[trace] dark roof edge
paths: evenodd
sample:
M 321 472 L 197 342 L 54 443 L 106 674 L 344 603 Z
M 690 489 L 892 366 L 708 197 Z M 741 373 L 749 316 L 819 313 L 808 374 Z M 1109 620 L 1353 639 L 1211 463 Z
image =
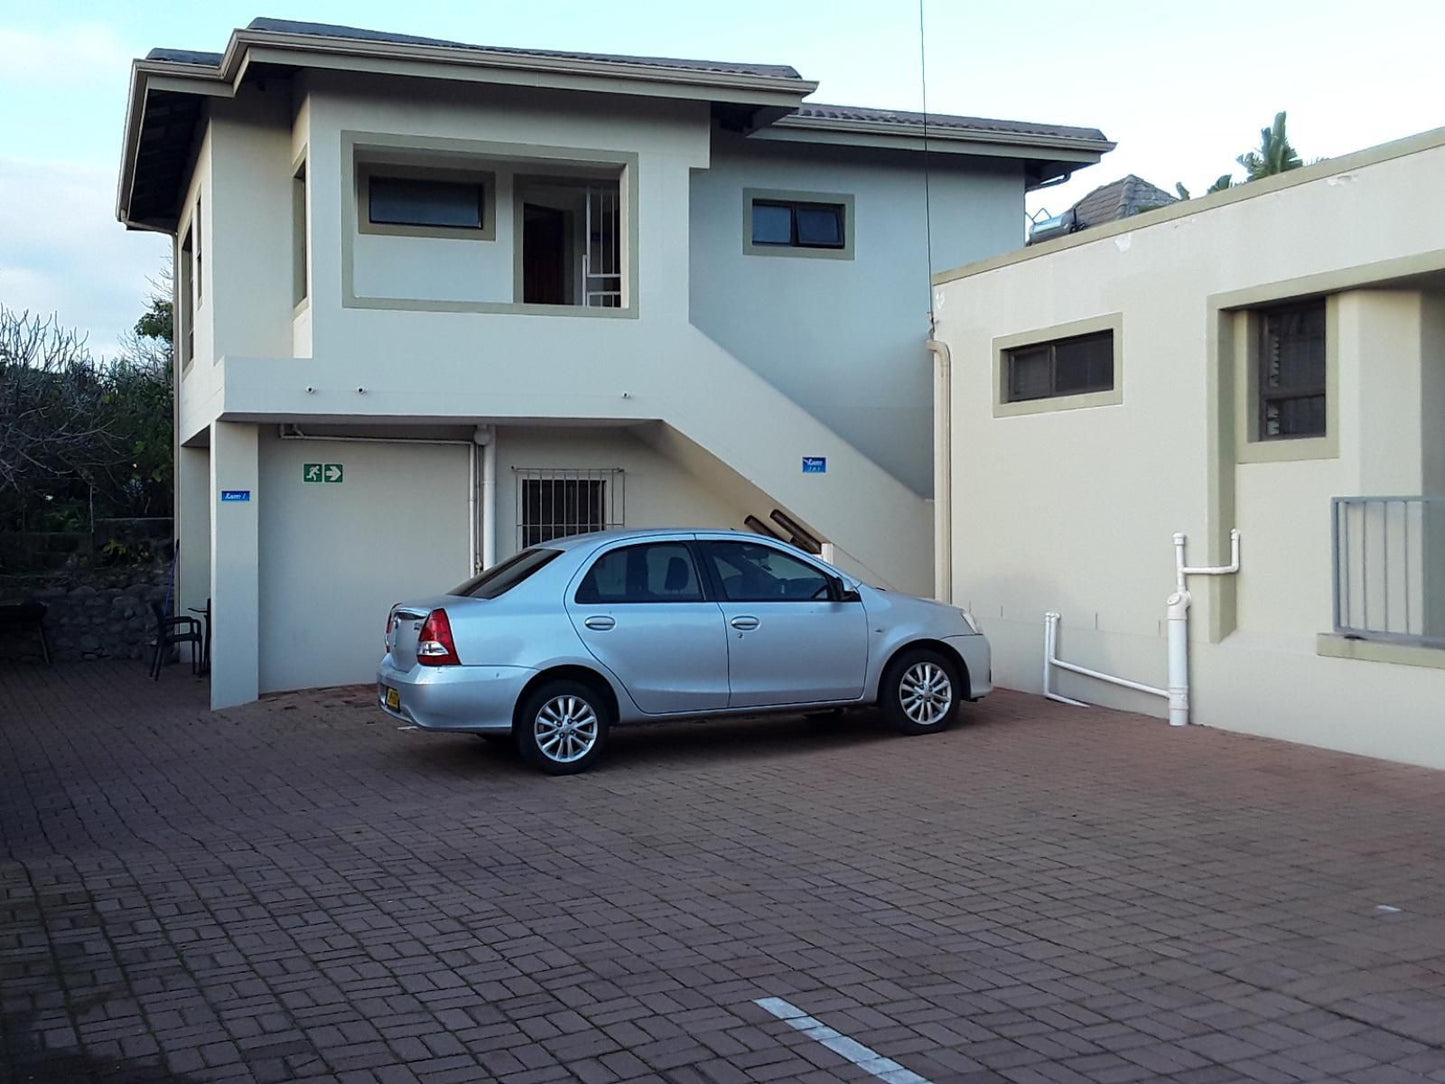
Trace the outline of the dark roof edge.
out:
M 628 66 L 670 68 L 686 71 L 747 75 L 803 81 L 801 75 L 790 65 L 716 61 L 682 58 L 642 56 L 485 45 L 331 24 L 261 17 L 252 20 L 246 29 L 253 31 L 348 41 L 418 46 L 496 54 L 590 61 Z
M 948 138 L 954 133 L 965 133 L 970 136 L 982 133 L 991 133 L 1010 136 L 1033 136 L 1074 140 L 1102 145 L 1115 146 L 1100 130 L 1093 128 L 949 114 L 818 103 L 806 102 L 797 112 L 783 119 L 791 126 L 807 127 L 816 122 L 828 122 L 834 124 L 889 125 L 921 132 L 926 128 L 930 137 Z
M 376 31 L 339 25 L 269 18 L 252 19 L 245 29 L 233 32 L 233 36 L 300 38 L 351 45 L 396 46 L 463 52 L 483 56 L 499 56 L 603 64 L 626 68 L 649 68 L 691 73 L 741 76 L 792 81 L 802 85 L 808 84 L 796 69 L 789 65 L 718 61 L 665 57 L 654 57 L 473 44 L 406 34 Z M 187 49 L 157 48 L 149 51 L 145 60 L 157 62 L 207 66 L 220 69 L 227 54 Z
M 223 58 L 222 53 L 166 48 L 153 48 L 145 56 L 145 61 L 191 65 L 196 65 L 219 68 Z
M 801 108 L 774 123 L 775 128 L 826 132 L 864 134 L 947 142 L 991 143 L 1008 146 L 1075 151 L 1101 155 L 1113 149 L 1116 145 L 1097 129 L 929 113 L 924 124 L 924 113 L 805 103 Z

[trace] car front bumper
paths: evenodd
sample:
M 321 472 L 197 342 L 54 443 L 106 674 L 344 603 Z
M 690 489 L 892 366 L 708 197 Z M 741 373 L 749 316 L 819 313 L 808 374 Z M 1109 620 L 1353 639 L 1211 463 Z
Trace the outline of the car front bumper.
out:
M 945 642 L 957 651 L 968 669 L 969 687 L 969 700 L 976 700 L 988 695 L 992 690 L 991 673 L 991 649 L 985 635 L 950 636 L 945 638 Z
M 534 669 L 511 666 L 415 666 L 406 672 L 395 667 L 388 654 L 379 667 L 377 677 L 379 707 L 393 717 L 426 730 L 502 733 L 511 731 L 516 701 L 527 683 L 536 673 Z M 397 691 L 397 708 L 388 707 L 387 689 Z

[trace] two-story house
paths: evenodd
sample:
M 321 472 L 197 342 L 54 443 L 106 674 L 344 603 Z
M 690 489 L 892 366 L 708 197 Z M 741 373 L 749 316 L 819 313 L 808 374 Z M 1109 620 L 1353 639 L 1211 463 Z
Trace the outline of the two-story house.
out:
M 174 236 L 177 331 L 177 523 L 180 605 L 212 607 L 214 706 L 246 702 L 264 691 L 369 680 L 390 603 L 438 591 L 522 547 L 565 533 L 623 525 L 748 525 L 811 545 L 829 544 L 838 563 L 883 584 L 928 593 L 932 581 L 930 265 L 950 267 L 1019 246 L 1025 192 L 1094 162 L 1113 145 L 1094 130 L 809 104 L 815 85 L 785 66 L 491 48 L 265 18 L 233 33 L 223 54 L 158 50 L 134 64 L 117 198 L 122 223 Z

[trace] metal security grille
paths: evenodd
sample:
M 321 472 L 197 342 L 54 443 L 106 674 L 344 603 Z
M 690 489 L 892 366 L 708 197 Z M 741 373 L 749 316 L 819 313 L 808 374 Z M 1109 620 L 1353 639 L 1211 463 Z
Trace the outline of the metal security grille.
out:
M 1326 435 L 1327 426 L 1326 308 L 1324 300 L 1268 310 L 1260 313 L 1259 374 L 1259 440 L 1272 440 Z
M 562 537 L 624 526 L 624 471 L 615 468 L 593 469 L 514 468 L 517 498 L 517 544 L 521 549 Z
M 616 182 L 609 184 L 600 182 L 587 188 L 585 206 L 584 293 L 583 306 L 616 308 L 622 306 L 622 255 L 620 231 L 620 185 Z
M 1445 646 L 1445 497 L 1341 497 L 1333 499 L 1334 626 L 1337 633 L 1350 637 L 1438 647 Z

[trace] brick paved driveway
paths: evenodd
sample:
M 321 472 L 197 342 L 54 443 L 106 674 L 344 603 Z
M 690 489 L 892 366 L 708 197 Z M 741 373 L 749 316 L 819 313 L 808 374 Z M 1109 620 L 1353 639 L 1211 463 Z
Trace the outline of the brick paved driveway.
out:
M 777 996 L 930 1081 L 1445 1081 L 1445 776 L 1416 769 L 1000 693 L 947 736 L 900 740 L 862 718 L 820 732 L 801 720 L 621 731 L 602 770 L 551 780 L 483 742 L 403 731 L 373 711 L 365 689 L 300 694 L 213 715 L 181 667 L 152 686 L 135 663 L 0 671 L 0 1078 L 23 1080 L 621 1081 L 873 1080 L 872 1076 L 754 1004 Z

